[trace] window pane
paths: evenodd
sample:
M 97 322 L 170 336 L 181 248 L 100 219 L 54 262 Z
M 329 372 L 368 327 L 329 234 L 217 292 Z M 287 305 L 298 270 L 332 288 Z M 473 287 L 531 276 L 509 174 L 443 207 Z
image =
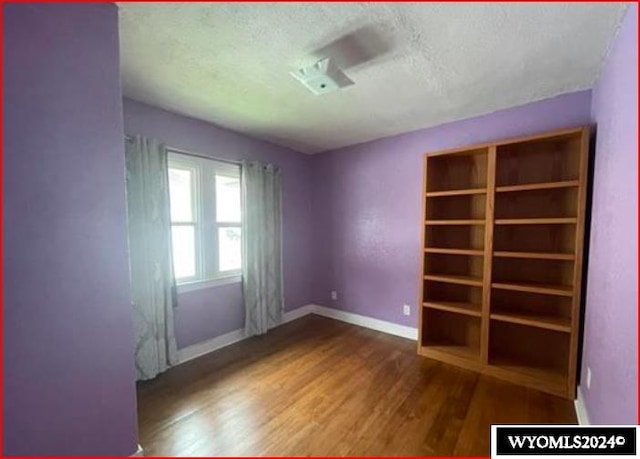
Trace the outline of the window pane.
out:
M 219 267 L 220 271 L 241 270 L 241 229 L 238 227 L 224 227 L 218 229 L 219 261 Z
M 216 216 L 218 222 L 241 222 L 241 200 L 240 181 L 239 177 L 233 177 L 222 175 L 216 175 L 215 179 L 216 181 Z
M 195 239 L 195 228 L 191 225 L 172 225 L 172 244 L 173 256 L 174 272 L 176 279 L 192 277 L 196 275 Z
M 169 168 L 170 203 L 171 207 L 171 220 L 174 222 L 189 222 L 193 221 L 192 208 L 192 171 L 184 169 Z

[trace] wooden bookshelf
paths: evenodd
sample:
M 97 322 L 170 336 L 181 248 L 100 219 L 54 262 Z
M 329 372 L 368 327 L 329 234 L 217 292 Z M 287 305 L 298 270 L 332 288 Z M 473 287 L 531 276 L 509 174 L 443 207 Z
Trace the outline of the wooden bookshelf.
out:
M 420 318 L 418 354 L 568 398 L 575 397 L 587 180 L 589 130 L 585 127 L 425 154 L 424 161 L 422 256 L 419 307 Z

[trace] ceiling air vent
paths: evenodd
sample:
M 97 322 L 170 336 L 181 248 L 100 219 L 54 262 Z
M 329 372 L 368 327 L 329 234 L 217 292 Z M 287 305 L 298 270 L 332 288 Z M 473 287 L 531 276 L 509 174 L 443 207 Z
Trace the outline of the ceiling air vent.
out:
M 289 73 L 299 81 L 308 89 L 313 93 L 317 95 L 325 94 L 354 84 L 354 82 L 345 75 L 333 62 L 330 58 L 325 58 L 308 67 L 299 69 Z

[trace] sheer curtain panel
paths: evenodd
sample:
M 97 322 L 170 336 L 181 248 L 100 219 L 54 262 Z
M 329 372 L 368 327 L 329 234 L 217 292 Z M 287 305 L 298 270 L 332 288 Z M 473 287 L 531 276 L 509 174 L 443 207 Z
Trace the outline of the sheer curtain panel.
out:
M 244 161 L 242 168 L 243 204 L 243 290 L 245 306 L 245 331 L 248 336 L 263 334 L 269 329 L 281 323 L 284 308 L 281 242 L 281 170 L 275 166 L 255 161 Z
M 130 264 L 133 310 L 135 329 L 135 362 L 138 380 L 150 379 L 177 363 L 177 350 L 174 332 L 173 308 L 176 301 L 176 293 L 171 252 L 170 212 L 167 155 L 166 146 L 155 140 L 137 136 L 126 141 L 126 166 Z

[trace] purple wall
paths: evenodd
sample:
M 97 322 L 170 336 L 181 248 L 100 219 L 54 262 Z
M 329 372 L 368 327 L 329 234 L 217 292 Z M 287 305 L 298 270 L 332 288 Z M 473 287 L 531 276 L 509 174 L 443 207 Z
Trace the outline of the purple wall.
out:
M 311 237 L 313 224 L 311 209 L 311 161 L 310 157 L 279 146 L 250 138 L 205 122 L 172 113 L 125 98 L 124 103 L 124 121 L 126 134 L 139 134 L 159 139 L 176 148 L 229 159 L 256 159 L 276 164 L 283 169 L 283 250 L 285 294 L 285 309 L 289 311 L 309 303 L 312 272 L 314 242 Z M 180 294 L 179 306 L 176 310 L 176 333 L 179 347 L 184 347 L 244 327 L 244 310 L 240 283 Z
M 638 36 L 637 5 L 633 5 L 627 13 L 622 26 L 608 56 L 599 81 L 593 91 L 592 111 L 597 130 L 595 169 L 585 331 L 581 387 L 591 422 L 598 424 L 637 424 L 637 311 L 637 257 L 638 115 Z M 592 370 L 591 388 L 586 387 L 587 366 Z
M 137 447 L 132 325 L 127 252 L 122 111 L 119 81 L 117 8 L 110 4 L 4 4 L 3 28 L 4 46 L 4 169 L 3 180 L 4 262 L 3 383 L 4 455 L 131 455 Z
M 425 152 L 552 130 L 590 124 L 591 91 L 581 91 L 486 115 L 345 148 L 313 157 L 314 187 L 314 240 L 321 249 L 315 255 L 316 265 L 313 302 L 404 325 L 417 326 L 416 304 L 418 296 L 422 159 Z M 412 304 L 412 317 L 402 315 L 402 304 Z M 338 290 L 338 301 L 330 300 L 330 290 Z
M 179 306 L 175 310 L 175 330 L 179 348 L 181 348 L 201 342 L 244 327 L 244 307 L 241 283 L 235 283 L 194 291 L 180 293 L 178 299 Z

